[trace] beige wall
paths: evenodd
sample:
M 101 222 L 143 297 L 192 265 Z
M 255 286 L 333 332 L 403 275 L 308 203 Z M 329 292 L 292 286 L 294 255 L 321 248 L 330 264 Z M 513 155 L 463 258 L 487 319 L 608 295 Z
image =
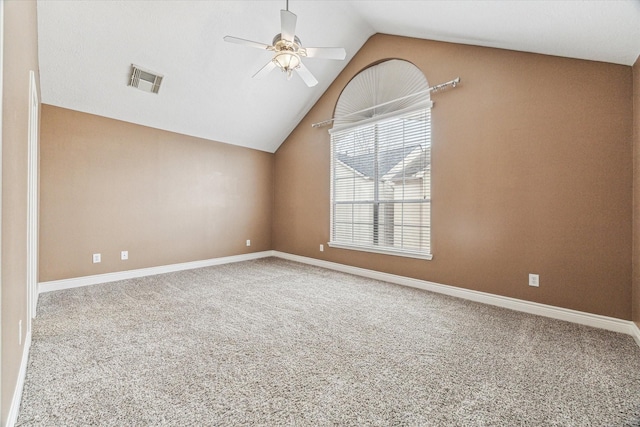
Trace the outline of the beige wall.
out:
M 177 134 L 43 104 L 41 124 L 40 282 L 241 254 L 271 249 L 271 219 L 273 154 Z M 92 253 L 102 253 L 101 264 L 92 264 Z M 122 249 L 130 252 L 128 261 L 119 260 Z M 246 239 L 251 239 L 251 247 L 246 247 Z
M 633 67 L 633 136 L 634 158 L 634 178 L 633 191 L 634 195 L 633 216 L 634 229 L 633 236 L 633 289 L 632 291 L 633 319 L 640 328 L 640 58 L 639 56 Z
M 375 35 L 366 43 L 275 154 L 274 246 L 276 250 L 502 295 L 630 320 L 631 316 L 632 127 L 632 67 L 502 50 L 382 35 Z M 428 261 L 329 248 L 319 253 L 319 245 L 329 240 L 329 173 L 330 149 L 327 128 L 313 129 L 310 124 L 330 118 L 341 91 L 353 76 L 372 63 L 389 58 L 406 59 L 419 67 L 432 85 L 461 76 L 461 87 L 433 95 L 432 240 L 434 260 Z M 540 274 L 540 288 L 528 287 L 528 273 Z
M 27 179 L 27 146 L 29 115 L 29 70 L 38 71 L 37 46 L 37 22 L 35 1 L 5 1 L 4 6 L 3 33 L 4 41 L 3 75 L 2 166 L 2 314 L 2 372 L 1 403 L 2 425 L 5 425 L 17 382 L 19 367 L 23 353 L 27 327 L 26 281 Z M 22 345 L 18 344 L 18 322 L 22 320 Z

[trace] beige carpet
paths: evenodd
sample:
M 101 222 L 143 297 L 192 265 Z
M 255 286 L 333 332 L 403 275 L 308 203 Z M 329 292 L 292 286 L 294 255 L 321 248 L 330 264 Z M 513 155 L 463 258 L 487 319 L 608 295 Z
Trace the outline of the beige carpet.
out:
M 392 426 L 640 426 L 640 349 L 629 336 L 539 317 L 272 258 L 41 294 L 18 426 L 292 425 L 296 426 L 359 425 Z

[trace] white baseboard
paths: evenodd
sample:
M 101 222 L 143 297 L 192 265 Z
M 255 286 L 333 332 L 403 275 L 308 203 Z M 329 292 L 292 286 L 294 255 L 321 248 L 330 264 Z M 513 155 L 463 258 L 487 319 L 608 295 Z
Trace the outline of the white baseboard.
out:
M 507 297 L 430 282 L 346 265 L 282 252 L 274 251 L 273 256 L 289 260 L 365 277 L 420 289 L 514 310 L 589 326 L 626 334 L 634 336 L 640 346 L 640 332 L 634 322 L 600 315 L 594 314 Z
M 23 352 L 16 385 L 7 418 L 6 427 L 14 427 L 18 417 L 20 408 L 23 389 L 25 382 L 27 365 L 29 357 L 29 353 L 31 342 L 31 333 L 29 330 L 25 338 L 25 343 L 23 348 Z
M 640 345 L 640 329 L 636 323 L 632 322 L 631 329 L 632 330 L 631 334 L 634 338 L 639 347 Z
M 42 293 L 85 286 L 111 282 L 154 275 L 218 265 L 251 260 L 273 256 L 273 251 L 264 251 L 225 257 L 175 264 L 110 273 L 67 279 L 58 280 L 38 283 L 38 294 Z

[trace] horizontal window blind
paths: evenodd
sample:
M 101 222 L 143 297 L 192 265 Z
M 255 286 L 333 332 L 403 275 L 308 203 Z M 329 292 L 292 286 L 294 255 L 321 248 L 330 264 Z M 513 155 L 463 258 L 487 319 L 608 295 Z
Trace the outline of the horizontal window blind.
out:
M 370 250 L 406 254 L 427 255 L 431 253 L 430 240 L 431 182 L 431 124 L 429 108 L 422 108 L 416 111 L 400 114 L 346 129 L 332 132 L 331 136 L 332 152 L 332 209 L 331 244 Z

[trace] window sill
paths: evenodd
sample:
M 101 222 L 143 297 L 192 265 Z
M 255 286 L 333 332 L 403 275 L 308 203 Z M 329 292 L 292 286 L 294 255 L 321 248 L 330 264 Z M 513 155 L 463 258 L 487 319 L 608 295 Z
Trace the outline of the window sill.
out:
M 334 248 L 360 251 L 380 254 L 413 258 L 427 260 L 432 260 L 433 256 L 432 254 L 426 254 L 422 253 L 405 251 L 388 249 L 382 248 L 375 248 L 363 246 L 350 245 L 332 242 L 328 242 L 329 247 Z

